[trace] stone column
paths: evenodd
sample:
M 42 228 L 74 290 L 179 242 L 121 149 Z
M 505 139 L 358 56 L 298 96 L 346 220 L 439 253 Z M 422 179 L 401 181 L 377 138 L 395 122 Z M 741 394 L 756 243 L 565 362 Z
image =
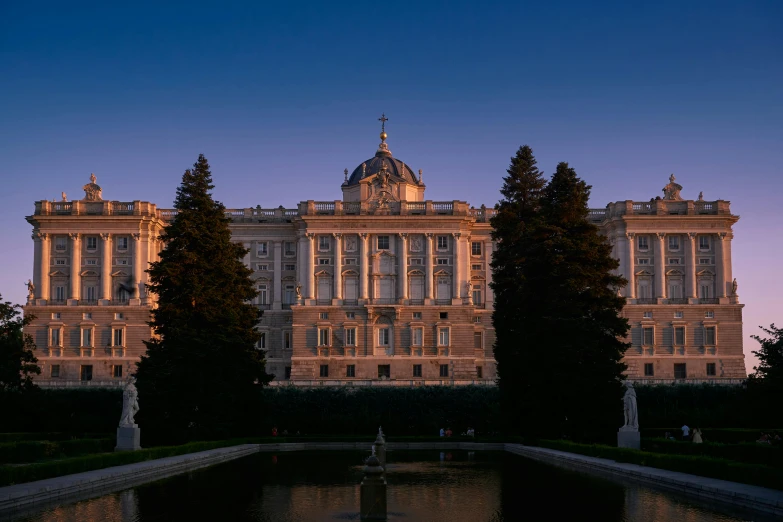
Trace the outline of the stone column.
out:
M 315 258 L 315 235 L 309 232 L 306 236 L 309 241 L 307 259 L 307 299 L 315 299 L 315 280 L 314 276 Z
M 112 300 L 111 273 L 112 249 L 112 236 L 108 233 L 102 233 L 100 234 L 102 241 L 101 282 L 101 299 L 108 300 Z
M 70 292 L 69 299 L 80 300 L 80 265 L 81 261 L 80 236 L 78 233 L 68 233 L 71 241 L 70 264 Z
M 143 286 L 142 283 L 143 266 L 141 245 L 142 247 L 141 237 L 141 233 L 133 233 L 131 236 L 133 240 L 134 255 L 133 262 L 133 276 L 136 292 L 135 298 L 141 299 Z
M 368 240 L 369 234 L 365 233 L 361 233 L 359 238 L 360 256 L 359 254 L 360 274 L 360 298 L 364 300 L 369 299 L 369 291 L 368 268 L 369 259 L 368 246 Z
M 485 291 L 485 303 L 487 308 L 492 308 L 494 300 L 494 293 L 490 286 L 490 282 L 492 281 L 492 272 L 491 265 L 493 249 L 493 244 L 491 240 L 486 240 L 484 243 L 484 253 L 485 257 L 484 261 L 486 286 Z
M 626 243 L 625 260 L 626 264 L 625 268 L 626 276 L 628 283 L 626 294 L 627 299 L 636 299 L 635 286 L 635 233 L 626 233 L 624 240 Z
M 275 310 L 282 310 L 282 244 L 280 240 L 276 240 L 273 242 L 274 256 L 273 260 L 274 278 L 273 298 L 272 309 Z
M 433 287 L 433 243 L 434 233 L 426 233 L 426 239 L 425 252 L 426 256 L 425 265 L 425 287 L 426 299 L 432 300 L 434 292 Z
M 49 235 L 45 233 L 37 232 L 35 236 L 40 249 L 40 255 L 38 258 L 38 270 L 34 276 L 39 280 L 34 282 L 37 290 L 37 296 L 41 299 L 49 300 L 50 296 L 50 257 L 51 243 Z
M 726 282 L 725 259 L 724 255 L 725 251 L 725 241 L 726 233 L 718 233 L 716 237 L 716 269 L 717 273 L 716 278 L 716 285 L 717 297 L 722 298 L 726 297 Z
M 304 274 L 306 269 L 306 254 L 308 241 L 306 235 L 300 235 L 298 241 L 298 248 L 296 260 L 297 273 L 296 276 L 298 284 L 303 285 L 302 297 L 307 297 L 307 291 L 306 286 L 307 282 L 304 278 Z
M 452 297 L 458 299 L 462 298 L 462 293 L 460 271 L 460 261 L 461 233 L 452 233 L 454 241 L 453 242 L 453 265 L 452 269 L 453 281 L 453 286 Z
M 34 299 L 40 298 L 41 293 L 42 265 L 41 261 L 42 255 L 42 247 L 41 245 L 42 241 L 40 237 L 41 234 L 37 232 L 33 232 L 31 236 L 34 242 L 34 263 L 32 279 L 34 286 Z
M 655 258 L 655 282 L 656 298 L 666 298 L 665 277 L 665 271 L 664 240 L 666 236 L 665 233 L 657 233 L 656 237 L 658 239 L 656 247 Z
M 398 233 L 400 239 L 399 244 L 400 250 L 398 260 L 399 258 L 399 267 L 398 271 L 399 285 L 399 299 L 404 300 L 408 300 L 407 262 L 408 263 L 408 233 Z
M 732 255 L 731 251 L 732 245 L 732 236 L 728 233 L 723 241 L 723 246 L 724 250 L 722 258 L 724 263 L 724 275 L 727 291 L 726 289 L 727 296 L 732 297 L 731 286 L 733 281 L 732 260 Z
M 342 233 L 333 233 L 333 237 L 335 238 L 334 253 L 334 290 L 333 295 L 336 300 L 343 300 L 342 285 Z
M 697 298 L 696 279 L 696 250 L 695 252 L 697 233 L 688 233 L 686 237 L 687 238 L 686 251 L 686 271 L 685 275 L 686 295 L 687 298 Z

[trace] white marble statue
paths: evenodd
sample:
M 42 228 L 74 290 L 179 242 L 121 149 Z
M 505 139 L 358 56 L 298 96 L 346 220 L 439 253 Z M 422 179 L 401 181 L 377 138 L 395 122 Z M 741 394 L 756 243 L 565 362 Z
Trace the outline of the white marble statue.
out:
M 627 381 L 625 382 L 626 390 L 623 399 L 625 424 L 620 430 L 627 431 L 638 431 L 638 418 L 637 403 L 635 391 L 631 382 Z
M 119 425 L 121 427 L 128 427 L 133 428 L 137 427 L 134 418 L 135 414 L 139 411 L 138 398 L 138 392 L 135 386 L 135 377 L 130 377 L 127 384 L 124 389 L 123 394 L 123 406 L 121 419 Z

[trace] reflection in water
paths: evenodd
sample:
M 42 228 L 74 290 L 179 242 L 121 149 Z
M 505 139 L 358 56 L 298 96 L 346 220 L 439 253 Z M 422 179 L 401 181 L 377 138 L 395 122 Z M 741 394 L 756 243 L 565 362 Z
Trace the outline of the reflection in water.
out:
M 680 522 L 763 520 L 760 516 L 731 512 L 719 507 L 701 505 L 637 485 L 620 483 L 565 470 L 504 453 L 484 452 L 396 452 L 388 452 L 388 512 L 390 521 L 456 522 L 542 520 L 600 520 L 604 521 L 673 520 Z M 93 499 L 53 508 L 18 520 L 28 522 L 141 522 L 209 520 L 247 522 L 272 522 L 358 520 L 359 494 L 364 454 L 357 452 L 294 452 L 275 455 L 259 454 Z

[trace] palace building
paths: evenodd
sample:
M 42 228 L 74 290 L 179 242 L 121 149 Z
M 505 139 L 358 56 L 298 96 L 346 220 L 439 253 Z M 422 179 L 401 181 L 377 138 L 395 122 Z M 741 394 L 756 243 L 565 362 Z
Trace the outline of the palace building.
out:
M 297 207 L 226 209 L 234 240 L 251 249 L 246 258 L 259 293 L 255 304 L 264 311 L 258 327 L 262 335 L 258 348 L 266 351 L 267 369 L 279 384 L 458 384 L 494 382 L 491 270 L 492 245 L 490 221 L 494 210 L 460 201 L 427 201 L 423 176 L 392 155 L 383 130 L 378 151 L 349 174 L 346 168 L 341 201 L 301 201 Z M 33 335 L 43 373 L 36 381 L 50 386 L 74 384 L 119 385 L 134 368 L 152 332 L 146 321 L 156 300 L 145 292 L 146 268 L 164 247 L 158 236 L 177 211 L 158 208 L 153 202 L 105 200 L 93 174 L 81 201 L 36 201 L 34 214 L 26 219 L 33 226 L 34 274 L 25 311 L 37 318 L 27 330 Z M 732 225 L 740 218 L 731 214 L 728 201 L 683 200 L 673 175 L 662 197 L 645 202 L 621 201 L 590 212 L 589 218 L 607 235 L 620 262 L 619 272 L 627 278 L 625 315 L 632 325 L 626 359 L 632 379 L 740 379 L 746 377 L 742 344 L 742 314 L 731 269 Z

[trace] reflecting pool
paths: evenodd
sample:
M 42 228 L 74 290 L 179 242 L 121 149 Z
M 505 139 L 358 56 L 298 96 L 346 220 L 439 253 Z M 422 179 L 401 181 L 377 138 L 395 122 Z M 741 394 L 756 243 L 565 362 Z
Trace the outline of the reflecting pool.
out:
M 766 520 L 763 516 L 701 503 L 631 483 L 624 483 L 566 470 L 502 452 L 432 451 L 389 451 L 388 456 L 388 521 L 453 522 L 547 520 L 654 521 L 719 521 Z M 197 521 L 201 520 L 271 522 L 359 520 L 359 485 L 363 476 L 361 463 L 368 454 L 354 451 L 262 453 L 88 500 L 49 508 L 36 514 L 18 517 L 11 520 L 33 522 L 77 522 L 92 521 L 127 522 Z

